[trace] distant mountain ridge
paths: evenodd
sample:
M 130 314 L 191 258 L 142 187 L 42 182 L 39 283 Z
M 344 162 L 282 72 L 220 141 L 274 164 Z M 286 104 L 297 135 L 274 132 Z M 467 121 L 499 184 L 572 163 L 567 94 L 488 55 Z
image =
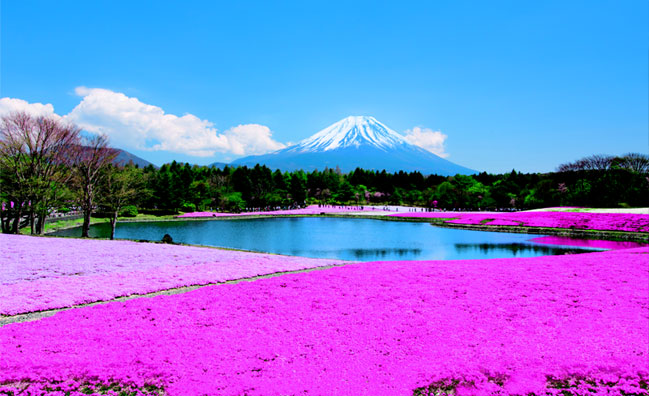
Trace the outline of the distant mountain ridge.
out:
M 273 169 L 280 169 L 284 171 L 292 171 L 300 169 L 308 171 L 339 167 L 345 173 L 358 168 L 370 170 L 394 172 L 403 171 L 418 171 L 425 174 L 453 175 L 458 174 L 472 174 L 479 173 L 474 170 L 461 166 L 440 157 L 418 146 L 408 143 L 405 138 L 372 117 L 366 116 L 351 116 L 341 120 L 292 146 L 264 155 L 243 157 L 232 162 L 233 166 L 253 166 L 259 163 Z
M 146 160 L 131 153 L 124 150 L 115 148 L 118 153 L 113 162 L 114 164 L 122 166 L 132 162 L 133 165 L 137 165 L 139 168 L 143 168 L 149 165 L 159 168 L 157 166 Z
M 212 167 L 222 169 L 227 166 L 229 166 L 232 164 L 220 162 L 214 162 L 207 166 Z

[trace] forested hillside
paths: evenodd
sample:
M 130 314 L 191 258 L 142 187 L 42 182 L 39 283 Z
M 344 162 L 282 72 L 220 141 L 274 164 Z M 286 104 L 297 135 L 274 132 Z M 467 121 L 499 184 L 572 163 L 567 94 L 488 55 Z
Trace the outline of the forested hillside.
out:
M 149 194 L 141 203 L 143 207 L 176 210 L 197 210 L 212 209 L 236 211 L 249 209 L 298 205 L 306 203 L 371 204 L 400 204 L 451 209 L 527 209 L 552 206 L 585 206 L 604 207 L 649 206 L 649 184 L 647 170 L 616 166 L 605 169 L 574 169 L 545 174 L 512 172 L 498 175 L 483 173 L 473 176 L 458 175 L 449 177 L 433 175 L 425 176 L 418 172 L 406 173 L 393 173 L 369 171 L 358 169 L 347 174 L 331 169 L 306 173 L 302 171 L 288 172 L 273 171 L 265 166 L 213 168 L 193 166 L 173 162 L 158 169 L 149 166 L 143 170 Z

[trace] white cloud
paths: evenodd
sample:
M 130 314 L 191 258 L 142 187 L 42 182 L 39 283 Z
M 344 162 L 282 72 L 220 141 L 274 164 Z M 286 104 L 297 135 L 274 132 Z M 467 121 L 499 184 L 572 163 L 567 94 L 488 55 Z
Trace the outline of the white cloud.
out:
M 59 119 L 61 117 L 54 112 L 54 108 L 52 104 L 30 103 L 24 100 L 15 98 L 3 97 L 5 98 L 0 98 L 0 116 L 8 114 L 12 112 L 25 112 L 37 116 L 47 116 Z
M 277 150 L 286 147 L 285 145 L 272 139 L 270 129 L 265 126 L 257 124 L 244 124 L 228 129 L 224 134 L 227 138 L 230 145 L 230 152 L 236 155 L 253 155 L 262 154 Z
M 90 132 L 106 134 L 111 140 L 112 145 L 122 148 L 131 148 L 154 151 L 168 151 L 202 157 L 212 156 L 217 152 L 230 153 L 238 155 L 260 154 L 284 147 L 284 145 L 271 139 L 271 130 L 265 126 L 254 124 L 240 125 L 220 134 L 211 122 L 199 118 L 191 114 L 186 114 L 180 117 L 172 114 L 166 114 L 162 108 L 141 102 L 136 98 L 106 89 L 78 87 L 74 91 L 84 99 L 65 118 Z
M 428 128 L 415 127 L 404 132 L 404 136 L 407 141 L 443 158 L 449 157 L 449 154 L 445 152 L 445 142 L 448 136 L 439 131 L 434 131 Z

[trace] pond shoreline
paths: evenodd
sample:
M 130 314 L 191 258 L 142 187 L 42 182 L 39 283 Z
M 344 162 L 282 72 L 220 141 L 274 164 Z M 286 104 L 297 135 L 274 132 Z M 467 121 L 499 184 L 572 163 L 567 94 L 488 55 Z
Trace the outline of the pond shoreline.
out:
M 534 235 L 550 235 L 574 238 L 593 239 L 602 239 L 616 241 L 624 241 L 645 243 L 649 244 L 649 233 L 645 232 L 594 230 L 522 226 L 467 224 L 445 223 L 458 217 L 451 214 L 448 218 L 428 218 L 402 217 L 370 214 L 366 215 L 360 212 L 356 212 L 352 214 L 348 213 L 344 214 L 308 214 L 246 215 L 186 218 L 139 219 L 131 219 L 119 220 L 118 223 L 176 222 L 183 221 L 206 221 L 245 220 L 265 218 L 355 218 L 390 221 L 411 222 L 425 222 L 438 227 L 483 231 L 529 234 Z M 47 232 L 43 235 L 50 236 L 55 232 L 80 227 L 76 225 Z M 135 240 L 139 242 L 157 242 L 155 241 Z

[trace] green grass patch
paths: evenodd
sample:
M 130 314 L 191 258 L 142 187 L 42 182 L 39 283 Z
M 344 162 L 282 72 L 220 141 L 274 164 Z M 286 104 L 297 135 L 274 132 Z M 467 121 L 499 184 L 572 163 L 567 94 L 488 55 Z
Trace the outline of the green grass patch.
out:
M 178 215 L 164 215 L 142 214 L 138 213 L 135 217 L 118 217 L 118 222 L 125 221 L 146 221 L 167 220 L 173 219 Z
M 69 228 L 77 227 L 83 225 L 83 218 L 78 218 L 80 219 L 62 220 L 48 221 L 45 223 L 44 230 L 45 234 L 56 231 Z M 108 222 L 108 219 L 96 218 L 91 218 L 91 224 L 103 223 Z M 29 226 L 20 229 L 21 234 L 29 235 L 31 231 Z
M 83 218 L 66 220 L 54 220 L 53 218 L 49 218 L 44 227 L 44 234 L 58 231 L 64 229 L 79 227 L 83 224 Z M 118 217 L 118 222 L 154 221 L 165 220 L 173 220 L 175 216 L 173 215 L 166 215 L 160 216 L 148 214 L 139 214 L 134 217 Z M 98 224 L 107 223 L 111 222 L 109 218 L 105 218 L 91 217 L 90 222 L 91 225 Z M 21 228 L 20 233 L 26 235 L 30 235 L 30 227 L 29 226 Z

